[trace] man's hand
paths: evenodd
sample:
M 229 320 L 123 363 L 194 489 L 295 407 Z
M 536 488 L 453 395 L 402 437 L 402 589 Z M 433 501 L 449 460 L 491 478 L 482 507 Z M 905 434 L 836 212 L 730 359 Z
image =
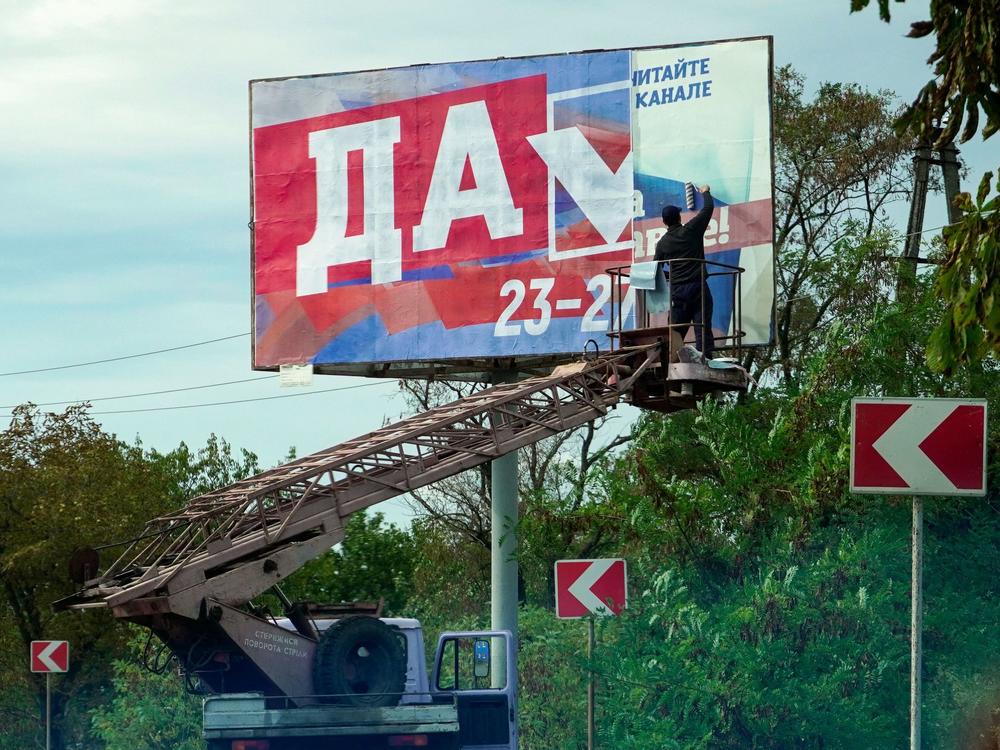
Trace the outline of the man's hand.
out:
M 710 185 L 706 184 L 698 188 L 699 193 L 706 193 L 710 191 Z

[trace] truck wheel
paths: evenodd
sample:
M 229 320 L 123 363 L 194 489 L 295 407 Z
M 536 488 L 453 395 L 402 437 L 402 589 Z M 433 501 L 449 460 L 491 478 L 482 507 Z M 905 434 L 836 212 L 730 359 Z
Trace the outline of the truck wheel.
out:
M 400 637 L 394 628 L 373 617 L 359 616 L 342 619 L 322 633 L 317 648 L 313 674 L 315 690 L 320 694 L 335 696 L 336 702 L 359 707 L 380 707 L 397 705 L 405 686 L 407 663 Z

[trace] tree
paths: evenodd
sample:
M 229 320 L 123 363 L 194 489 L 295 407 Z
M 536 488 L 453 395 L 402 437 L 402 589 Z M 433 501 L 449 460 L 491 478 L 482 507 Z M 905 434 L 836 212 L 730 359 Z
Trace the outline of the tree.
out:
M 604 704 L 625 708 L 606 712 L 600 726 L 602 744 L 617 746 L 628 738 L 634 747 L 725 749 L 750 748 L 875 748 L 900 746 L 905 729 L 907 645 L 894 631 L 905 627 L 905 536 L 880 529 L 858 535 L 828 531 L 811 538 L 805 550 L 787 544 L 787 535 L 779 533 L 739 575 L 714 576 L 715 596 L 708 596 L 703 583 L 675 566 L 661 566 L 622 622 L 607 624 L 601 635 L 602 647 L 594 664 L 605 688 Z
M 126 630 L 105 611 L 53 613 L 52 602 L 73 593 L 78 586 L 69 579 L 67 564 L 74 549 L 86 546 L 101 548 L 104 558 L 113 558 L 122 548 L 114 543 L 136 536 L 149 518 L 178 507 L 190 493 L 204 491 L 217 482 L 229 482 L 256 469 L 256 458 L 246 451 L 237 460 L 227 442 L 212 436 L 205 448 L 194 453 L 184 445 L 168 453 L 145 451 L 139 443 L 130 445 L 103 431 L 87 414 L 85 406 L 73 406 L 60 414 L 42 413 L 29 404 L 17 408 L 10 423 L 0 436 L 0 644 L 0 711 L 11 746 L 32 747 L 41 742 L 44 711 L 44 678 L 26 673 L 28 645 L 32 639 L 69 639 L 72 657 L 70 673 L 53 678 L 53 736 L 55 748 L 83 743 L 89 728 L 88 710 L 110 698 L 107 664 L 124 653 Z
M 987 172 L 982 178 L 975 201 L 967 192 L 958 195 L 958 205 L 963 214 L 961 222 L 945 228 L 944 237 L 948 250 L 937 280 L 937 288 L 943 299 L 949 300 L 949 307 L 941 317 L 928 342 L 927 361 L 935 370 L 951 374 L 963 363 L 979 361 L 990 354 L 1000 354 L 1000 191 L 991 192 L 992 172 Z
M 356 512 L 347 521 L 343 542 L 320 557 L 307 563 L 287 579 L 282 588 L 292 601 L 308 601 L 324 603 L 335 603 L 360 600 L 385 600 L 385 613 L 389 616 L 406 616 L 406 601 L 413 589 L 413 575 L 418 553 L 416 542 L 411 534 L 393 524 L 386 524 L 382 513 Z
M 182 441 L 177 448 L 165 453 L 160 453 L 154 449 L 147 454 L 150 460 L 161 464 L 171 478 L 169 487 L 178 506 L 194 497 L 230 484 L 260 472 L 257 455 L 245 448 L 240 449 L 239 456 L 235 456 L 231 445 L 224 439 L 212 433 L 203 448 L 193 451 Z M 293 454 L 288 460 L 294 459 Z
M 856 84 L 822 83 L 812 99 L 805 98 L 803 77 L 787 64 L 776 71 L 774 100 L 775 174 L 775 252 L 777 259 L 777 297 L 774 347 L 751 353 L 745 363 L 761 380 L 776 372 L 786 387 L 794 383 L 793 373 L 820 342 L 829 326 L 846 310 L 870 306 L 873 294 L 880 293 L 886 277 L 884 263 L 876 260 L 885 253 L 890 227 L 886 207 L 907 196 L 912 177 L 907 153 L 912 139 L 898 136 L 892 128 L 897 109 L 895 96 L 889 91 L 869 91 Z
M 934 78 L 926 84 L 896 122 L 897 130 L 939 147 L 954 141 L 967 142 L 980 132 L 985 141 L 1000 129 L 1000 34 L 996 25 L 1000 9 L 995 0 L 930 0 L 930 20 L 914 23 L 908 36 L 918 38 L 935 34 L 937 44 L 927 63 L 933 67 Z M 1000 195 L 990 196 L 991 173 L 983 175 L 975 203 L 967 192 L 956 199 L 965 216 L 944 232 L 947 250 L 938 278 L 938 291 L 948 303 L 928 344 L 927 360 L 936 370 L 951 373 L 962 364 L 1000 353 L 1000 211 Z M 889 0 L 877 0 L 881 19 L 888 23 L 891 19 Z M 866 8 L 872 0 L 851 0 L 851 12 Z
M 152 673 L 139 664 L 150 634 L 133 625 L 127 656 L 113 661 L 113 697 L 104 705 L 96 707 L 90 716 L 93 735 L 104 743 L 105 750 L 202 750 L 200 697 L 186 693 L 184 679 L 168 662 L 163 673 Z
M 30 405 L 16 408 L 11 422 L 0 438 L 0 631 L 11 646 L 0 658 L 0 665 L 6 677 L 0 689 L 2 712 L 23 718 L 21 741 L 26 746 L 38 737 L 44 714 L 44 678 L 26 674 L 26 659 L 31 639 L 66 639 L 72 643 L 73 662 L 69 673 L 53 679 L 53 737 L 56 748 L 82 737 L 81 716 L 89 706 L 101 699 L 101 664 L 122 645 L 122 635 L 107 612 L 53 614 L 51 603 L 75 590 L 65 567 L 75 547 L 92 546 L 135 535 L 148 514 L 171 507 L 169 484 L 161 466 L 147 458 L 139 447 L 126 445 L 104 432 L 87 416 L 84 407 L 71 407 L 62 414 L 42 414 Z M 26 720 L 29 710 L 38 718 L 33 722 Z

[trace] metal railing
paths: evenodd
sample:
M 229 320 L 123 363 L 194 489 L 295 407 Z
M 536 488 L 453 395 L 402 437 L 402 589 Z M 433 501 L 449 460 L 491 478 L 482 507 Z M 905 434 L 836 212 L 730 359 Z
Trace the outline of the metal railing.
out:
M 674 299 L 674 284 L 668 269 L 669 261 L 657 261 L 656 273 L 664 275 L 670 302 L 668 310 L 663 313 L 651 313 L 646 303 L 645 293 L 652 290 L 633 289 L 631 285 L 631 264 L 609 268 L 607 272 L 612 280 L 611 310 L 615 329 L 609 332 L 612 350 L 620 349 L 621 345 L 621 336 L 628 314 L 623 312 L 628 306 L 626 298 L 630 291 L 634 294 L 633 312 L 636 330 L 656 328 L 664 328 L 677 331 L 684 340 L 688 329 L 693 329 L 695 342 L 703 341 L 706 333 L 711 335 L 714 349 L 729 350 L 739 357 L 742 351 L 742 342 L 745 332 L 742 328 L 742 293 L 741 278 L 745 269 L 739 266 L 706 259 L 685 259 L 681 262 L 698 264 L 700 269 L 698 281 L 702 286 L 700 322 L 691 321 L 674 323 L 670 318 Z M 717 336 L 712 325 L 711 314 L 705 292 L 712 277 L 729 279 L 730 306 L 729 325 L 727 332 Z M 716 304 L 713 300 L 712 310 Z

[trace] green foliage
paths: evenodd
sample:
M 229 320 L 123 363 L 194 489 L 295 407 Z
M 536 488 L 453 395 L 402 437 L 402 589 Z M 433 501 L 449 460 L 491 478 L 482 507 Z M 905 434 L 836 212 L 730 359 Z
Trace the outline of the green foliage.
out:
M 53 613 L 52 602 L 73 592 L 75 585 L 69 580 L 67 564 L 72 551 L 79 546 L 94 546 L 135 535 L 149 515 L 173 506 L 169 475 L 159 462 L 149 459 L 138 446 L 128 446 L 102 431 L 80 407 L 72 407 L 62 414 L 42 414 L 29 405 L 15 409 L 13 418 L 0 438 L 0 630 L 11 647 L 0 652 L 0 669 L 6 678 L 0 684 L 0 712 L 17 716 L 25 733 L 10 738 L 11 745 L 29 746 L 39 735 L 44 706 L 44 678 L 24 671 L 30 641 L 37 639 L 66 639 L 72 643 L 71 672 L 53 679 L 54 745 L 81 741 L 86 729 L 80 716 L 102 699 L 102 666 L 122 645 L 121 633 L 107 612 L 95 612 L 83 618 L 74 613 Z M 31 711 L 36 715 L 33 722 L 26 720 Z
M 944 235 L 948 248 L 946 261 L 937 279 L 937 289 L 942 298 L 950 301 L 950 306 L 933 332 L 928 344 L 927 359 L 933 369 L 950 374 L 962 363 L 979 361 L 990 353 L 1000 353 L 1000 192 L 991 193 L 993 173 L 988 171 L 982 178 L 975 201 L 968 193 L 959 194 L 958 201 L 964 217 L 956 224 L 945 228 Z
M 133 626 L 133 636 L 129 644 L 129 658 L 117 659 L 113 662 L 114 675 L 112 679 L 113 695 L 108 704 L 97 708 L 91 714 L 92 734 L 104 744 L 105 750 L 202 750 L 204 744 L 201 738 L 201 699 L 184 691 L 184 679 L 174 671 L 155 674 L 140 666 L 138 661 L 147 642 L 147 634 Z
M 640 592 L 620 621 L 604 623 L 596 668 L 604 683 L 605 720 L 599 723 L 603 745 L 642 748 L 880 748 L 906 745 L 909 598 L 908 507 L 901 503 L 859 509 L 807 535 L 791 517 L 724 567 L 706 565 L 702 558 L 681 566 L 647 558 L 631 567 Z M 969 561 L 970 550 L 992 550 L 1000 540 L 1000 527 L 994 511 L 977 500 L 931 507 L 925 568 L 925 720 L 931 747 L 959 747 L 948 742 L 984 706 L 995 707 L 999 601 L 993 584 L 1000 569 L 994 554 Z
M 890 0 L 877 0 L 881 21 L 889 22 L 891 19 L 890 5 L 889 7 Z M 871 0 L 850 0 L 851 4 L 850 7 L 852 13 L 862 10 L 870 4 Z M 899 3 L 906 1 L 904 0 L 894 0 Z
M 995 0 L 930 0 L 930 20 L 913 23 L 908 36 L 918 39 L 935 33 L 937 45 L 928 62 L 933 68 L 935 76 L 919 93 L 917 98 L 901 117 L 898 124 L 901 129 L 933 136 L 940 145 L 954 140 L 961 130 L 960 141 L 969 141 L 979 130 L 981 108 L 987 117 L 982 129 L 984 139 L 993 135 L 1000 126 L 1000 41 L 997 36 L 996 22 L 998 10 Z M 888 22 L 891 17 L 888 0 L 878 0 L 881 20 Z M 871 0 L 851 0 L 851 11 L 855 12 L 868 6 Z
M 340 545 L 305 565 L 287 579 L 282 588 L 292 601 L 309 601 L 327 603 L 384 598 L 386 615 L 404 615 L 406 602 L 413 588 L 413 576 L 418 554 L 414 536 L 392 524 L 385 524 L 383 514 L 358 512 L 348 519 L 344 541 Z
M 909 36 L 917 38 L 935 34 L 937 46 L 928 60 L 934 75 L 896 122 L 897 131 L 916 135 L 922 141 L 943 147 L 957 138 L 964 143 L 980 132 L 985 141 L 1000 129 L 1000 36 L 997 23 L 1000 12 L 996 0 L 930 0 L 930 20 L 912 24 Z M 992 174 L 984 174 L 976 201 L 963 192 L 955 201 L 966 215 L 944 233 L 948 251 L 940 271 L 938 289 L 947 306 L 929 343 L 928 360 L 935 370 L 951 374 L 959 364 L 981 361 L 984 356 L 1000 354 L 1000 308 L 993 302 L 1000 297 L 1000 276 L 997 272 L 1000 240 L 1000 218 L 997 214 L 997 197 L 987 202 Z M 889 0 L 878 0 L 882 20 L 890 21 Z M 851 0 L 851 12 L 866 8 L 871 0 Z
M 178 505 L 194 497 L 253 475 L 260 471 L 257 455 L 246 449 L 241 449 L 239 457 L 234 456 L 232 446 L 225 440 L 212 433 L 209 437 L 205 446 L 194 453 L 183 441 L 176 449 L 164 454 L 153 450 L 147 455 L 151 460 L 162 465 L 172 479 L 169 486 L 173 492 Z
M 775 70 L 774 103 L 775 165 L 775 251 L 782 261 L 775 268 L 778 296 L 774 325 L 774 346 L 751 353 L 746 361 L 759 376 L 774 376 L 773 370 L 780 373 L 786 387 L 794 386 L 794 370 L 821 342 L 829 326 L 845 315 L 852 316 L 886 294 L 885 264 L 876 260 L 892 251 L 887 206 L 905 197 L 911 183 L 908 154 L 912 138 L 898 136 L 893 126 L 898 107 L 896 97 L 889 91 L 872 91 L 857 84 L 822 83 L 813 97 L 806 96 L 804 78 L 789 65 Z
M 793 527 L 775 532 L 742 574 L 726 576 L 709 592 L 700 577 L 671 568 L 654 573 L 627 617 L 606 627 L 601 639 L 615 644 L 601 649 L 596 667 L 607 683 L 607 699 L 611 705 L 630 705 L 633 710 L 611 712 L 602 724 L 602 744 L 613 746 L 679 748 L 867 748 L 898 746 L 905 730 L 907 656 L 906 642 L 894 636 L 906 622 L 907 570 L 904 537 L 887 529 L 855 536 L 826 532 L 802 550 L 786 541 L 798 531 Z
M 549 610 L 525 606 L 519 616 L 520 639 L 519 660 L 519 729 L 522 750 L 575 750 L 586 744 L 586 677 L 588 665 L 586 658 L 587 627 L 585 621 L 557 620 Z
M 605 675 L 611 692 L 606 701 L 620 709 L 602 723 L 602 744 L 621 747 L 746 748 L 874 748 L 903 746 L 906 736 L 909 594 L 909 506 L 901 500 L 848 494 L 850 398 L 865 395 L 979 396 L 1000 405 L 1000 381 L 994 368 L 962 368 L 949 380 L 926 369 L 920 341 L 937 312 L 930 283 L 921 278 L 913 297 L 895 304 L 882 303 L 831 326 L 820 350 L 802 365 L 793 395 L 763 388 L 742 403 L 704 404 L 696 414 L 645 417 L 631 452 L 620 463 L 610 502 L 628 510 L 622 542 L 639 595 L 621 621 L 605 624 L 597 669 Z M 925 559 L 925 730 L 933 747 L 947 747 L 966 730 L 990 735 L 990 711 L 998 707 L 995 674 L 1000 604 L 994 584 L 1000 569 L 994 550 L 1000 542 L 1000 519 L 992 502 L 992 498 L 929 502 Z M 1000 435 L 995 427 L 990 436 L 990 456 L 997 456 Z M 966 727 L 979 714 L 986 716 L 973 730 Z
M 105 611 L 54 613 L 52 603 L 78 588 L 68 577 L 67 563 L 74 549 L 85 546 L 97 547 L 135 537 L 149 518 L 175 508 L 191 494 L 240 477 L 256 469 L 256 457 L 246 452 L 236 459 L 228 443 L 213 436 L 206 447 L 194 453 L 184 446 L 165 454 L 124 443 L 101 429 L 81 407 L 72 407 L 60 414 L 43 414 L 29 404 L 16 409 L 10 423 L 0 436 L 0 676 L 0 714 L 5 726 L 4 748 L 35 747 L 43 740 L 44 678 L 25 671 L 29 641 L 39 639 L 68 639 L 71 644 L 71 672 L 53 677 L 53 743 L 55 747 L 91 747 L 89 711 L 109 700 L 108 664 L 125 649 L 125 630 Z M 119 551 L 113 547 L 103 552 L 105 559 Z
M 418 552 L 416 566 L 412 577 L 413 591 L 407 605 L 407 613 L 420 619 L 424 625 L 444 629 L 457 627 L 454 623 L 479 621 L 488 612 L 490 572 L 490 553 L 487 547 L 469 542 L 465 536 L 447 528 L 438 519 L 421 519 L 410 529 L 417 539 Z

